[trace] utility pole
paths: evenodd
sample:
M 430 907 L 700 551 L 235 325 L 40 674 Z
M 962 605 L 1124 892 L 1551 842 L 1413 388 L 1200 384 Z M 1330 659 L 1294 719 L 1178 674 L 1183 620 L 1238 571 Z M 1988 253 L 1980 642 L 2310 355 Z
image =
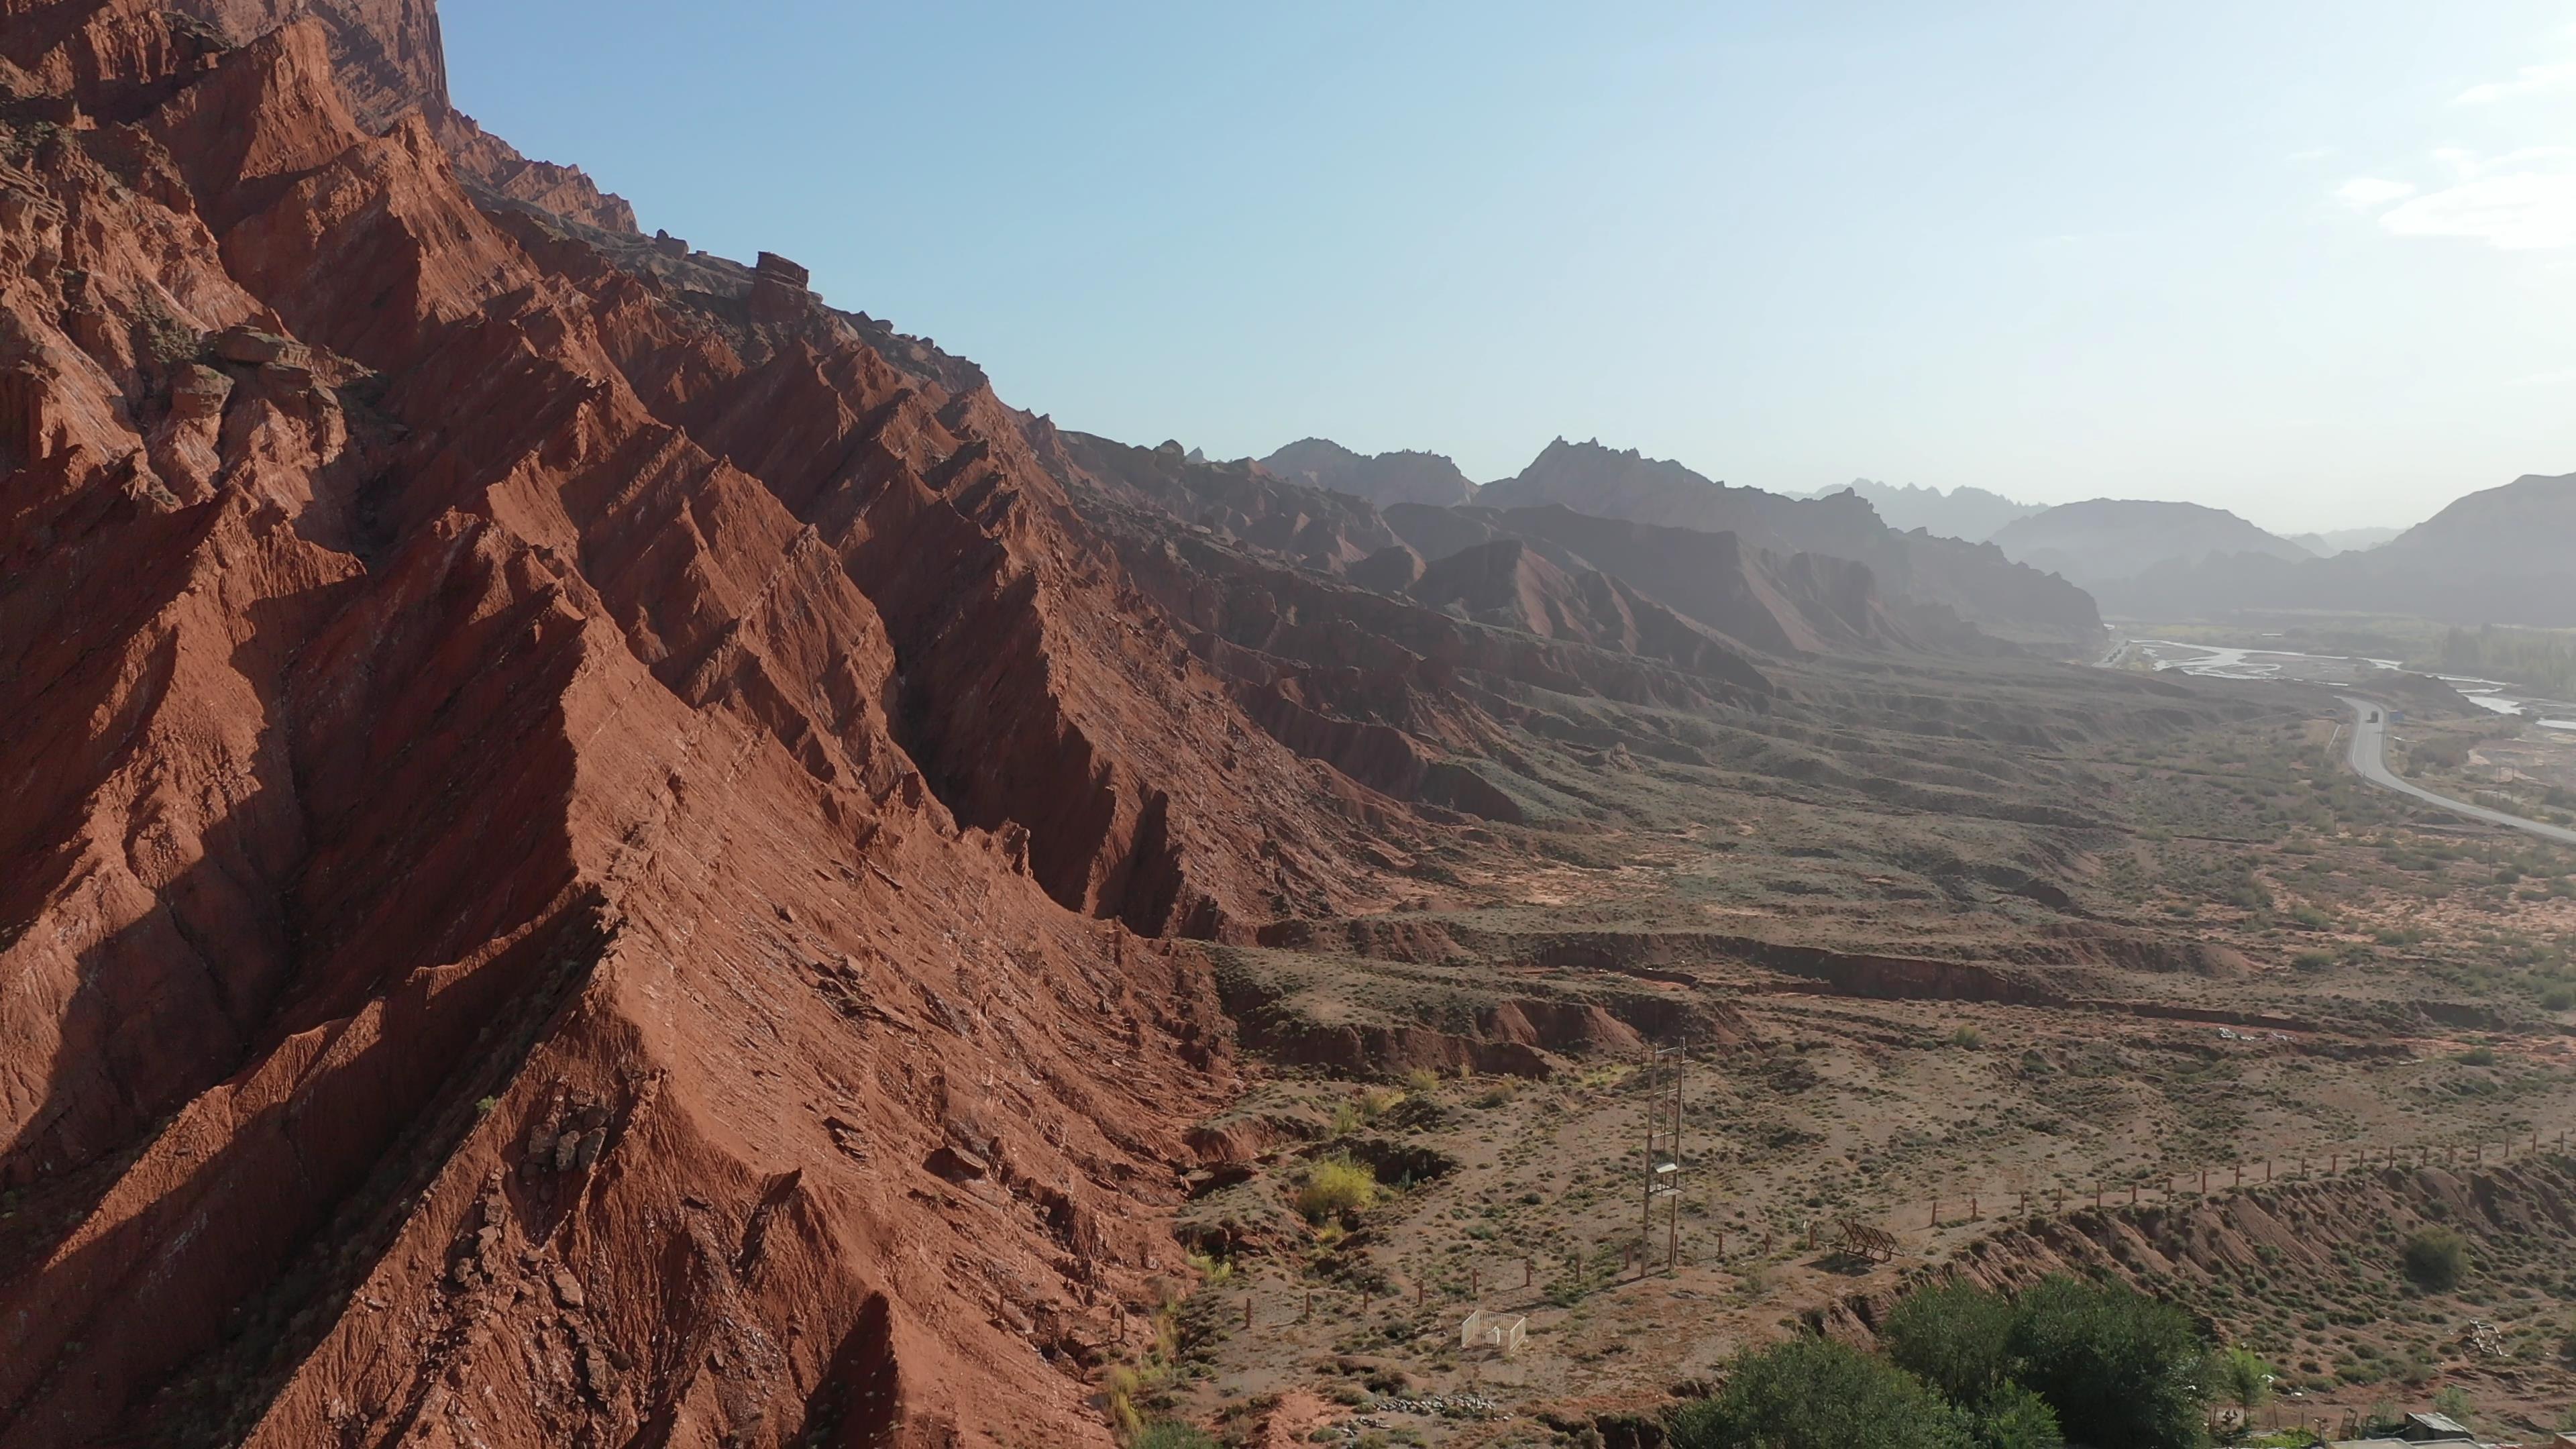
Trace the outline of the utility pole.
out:
M 1640 1275 L 1644 1272 L 1645 1245 L 1650 1244 L 1658 1204 L 1666 1211 L 1668 1267 L 1678 1267 L 1678 1221 L 1682 1195 L 1682 1136 L 1685 1100 L 1685 1073 L 1688 1049 L 1686 1045 L 1652 1049 L 1647 1064 L 1647 1120 L 1643 1172 Z

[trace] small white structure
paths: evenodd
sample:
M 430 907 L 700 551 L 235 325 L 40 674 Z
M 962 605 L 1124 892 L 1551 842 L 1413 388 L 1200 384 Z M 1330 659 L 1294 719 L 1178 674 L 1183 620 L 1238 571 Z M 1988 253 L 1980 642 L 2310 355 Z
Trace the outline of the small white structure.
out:
M 1493 1347 L 1506 1357 L 1515 1356 L 1526 1343 L 1526 1316 L 1492 1315 L 1479 1310 L 1469 1313 L 1462 1326 L 1461 1348 Z

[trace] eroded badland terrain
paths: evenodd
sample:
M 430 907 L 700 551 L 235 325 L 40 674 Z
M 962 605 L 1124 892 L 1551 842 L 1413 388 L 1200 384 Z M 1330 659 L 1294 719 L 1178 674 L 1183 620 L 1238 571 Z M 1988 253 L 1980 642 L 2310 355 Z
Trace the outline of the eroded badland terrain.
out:
M 1686 523 L 1588 517 L 1562 500 L 1668 486 L 1636 456 L 1559 444 L 1516 481 L 1515 508 L 1371 503 L 1260 467 L 1089 438 L 1003 404 L 971 364 L 816 297 L 783 258 L 744 266 L 652 236 L 576 170 L 528 160 L 450 109 L 425 4 L 0 0 L 0 1445 L 1104 1445 L 1137 1417 L 1180 1416 L 1239 1442 L 1574 1443 L 1706 1386 L 1737 1350 L 1807 1325 L 1862 1343 L 1901 1285 L 1943 1271 L 2011 1287 L 2064 1267 L 2132 1280 L 2280 1365 L 2303 1419 L 2454 1382 L 2494 1415 L 2544 1422 L 2576 1392 L 2568 1366 L 2576 855 L 2370 789 L 2343 764 L 2350 716 L 2329 690 L 2096 669 L 2101 625 L 2085 595 L 1984 548 L 1886 530 L 1864 503 L 1713 490 Z M 2424 765 L 2546 808 L 2545 760 L 2429 685 L 2406 707 L 2467 741 Z M 2406 1283 L 2395 1244 L 2430 1222 L 2465 1235 L 2474 1271 L 2445 1293 Z M 1645 1230 L 1648 1126 L 1679 1073 L 1679 1188 Z M 1520 1326 L 1514 1353 L 1460 1343 L 1472 1311 Z

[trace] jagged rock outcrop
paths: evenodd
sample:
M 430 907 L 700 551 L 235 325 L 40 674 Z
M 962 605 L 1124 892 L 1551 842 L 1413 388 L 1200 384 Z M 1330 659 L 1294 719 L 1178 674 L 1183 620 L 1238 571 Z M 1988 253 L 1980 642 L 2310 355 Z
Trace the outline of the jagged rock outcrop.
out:
M 359 126 L 379 133 L 408 113 L 420 114 L 468 184 L 494 195 L 541 208 L 583 224 L 629 235 L 637 231 L 635 214 L 626 199 L 604 192 L 578 167 L 531 160 L 454 108 L 449 98 L 440 25 L 433 0 L 175 0 L 173 11 L 200 24 L 204 36 L 225 46 L 245 43 L 301 19 L 322 27 L 342 99 Z
M 343 102 L 359 126 L 381 132 L 408 110 L 434 115 L 450 110 L 442 34 L 434 0 L 176 0 L 168 8 L 211 25 L 229 43 L 242 43 L 306 18 L 321 26 Z
M 1213 535 L 1292 559 L 1323 572 L 1337 573 L 1398 542 L 1385 520 L 1365 500 L 1281 478 L 1250 462 L 1212 462 L 1185 452 L 1175 440 L 1154 448 L 1134 447 L 1092 435 L 1054 430 L 1051 425 L 1032 424 L 1033 442 L 1059 459 L 1058 474 L 1074 487 L 1085 487 L 1120 502 L 1152 508 Z
M 1389 511 L 1389 523 L 1429 560 L 1442 561 L 1509 542 L 1535 549 L 1566 570 L 1604 570 L 1710 629 L 1755 648 L 1781 654 L 1919 647 L 1918 642 L 1879 596 L 1869 568 L 1849 560 L 1805 553 L 1784 558 L 1747 545 L 1738 535 L 1640 524 L 1548 506 L 1507 510 L 1398 507 Z
M 891 358 L 845 313 L 754 304 L 749 270 L 668 256 L 473 190 L 419 109 L 374 127 L 391 87 L 318 11 L 238 43 L 149 0 L 0 0 L 0 54 L 14 89 L 0 172 L 0 1053 L 0 1445 L 625 1442 L 1107 1443 L 1077 1369 L 1169 1256 L 1170 1163 L 1231 1072 L 1206 970 L 1153 935 L 1245 935 L 1286 913 L 1371 899 L 1358 838 L 1414 829 L 1400 811 L 1272 738 L 1078 517 L 1007 408 L 932 355 Z
M 1799 499 L 1715 482 L 1678 463 L 1644 458 L 1638 452 L 1557 439 L 1517 476 L 1485 485 L 1476 498 L 1477 507 L 1511 512 L 1553 504 L 1575 513 L 1703 533 L 1732 533 L 1756 547 L 1778 554 L 1808 553 L 1867 565 L 1880 591 L 1889 598 L 1947 610 L 1991 635 L 2061 651 L 2088 646 L 2101 635 L 2101 620 L 2093 599 L 2072 583 L 2014 562 L 1995 546 L 1890 529 L 1863 498 L 1848 490 L 1820 498 Z M 1595 559 L 1596 565 L 1618 572 L 1617 564 Z
M 1428 606 L 1551 639 L 1574 640 L 1603 648 L 1698 668 L 1708 656 L 1740 657 L 1735 645 L 1597 570 L 1560 568 L 1520 538 L 1506 538 L 1450 555 L 1429 566 L 1406 592 Z
M 637 216 L 627 199 L 604 191 L 578 167 L 531 160 L 463 114 L 443 105 L 426 111 L 433 133 L 452 158 L 460 174 L 475 185 L 501 197 L 531 205 L 576 222 L 620 234 L 638 234 Z
M 2022 503 L 1985 489 L 1964 484 L 1946 491 L 1935 486 L 1895 485 L 1859 477 L 1847 485 L 1820 490 L 1811 496 L 1823 498 L 1849 490 L 1868 502 L 1889 526 L 1903 533 L 1921 529 L 1932 535 L 1975 542 L 1989 540 L 1999 529 L 2016 520 L 2042 511 L 2042 506 Z
M 1357 496 L 1382 507 L 1404 502 L 1447 507 L 1472 501 L 1477 488 L 1449 457 L 1435 453 L 1407 450 L 1365 456 L 1327 439 L 1309 438 L 1288 445 L 1261 459 L 1261 466 L 1277 476 L 1319 488 Z
M 1380 794 L 1489 818 L 1520 819 L 1518 807 L 1478 773 L 1479 762 L 1505 763 L 1515 755 L 1509 727 L 1545 717 L 1565 698 L 1591 697 L 1670 708 L 1714 711 L 1766 709 L 1777 691 L 1769 677 L 1737 646 L 1595 574 L 1607 597 L 1596 613 L 1572 584 L 1555 602 L 1573 605 L 1583 629 L 1552 637 L 1531 630 L 1532 617 L 1509 605 L 1480 620 L 1406 596 L 1373 591 L 1211 536 L 1171 532 L 1155 510 L 1105 503 L 1096 515 L 1136 580 L 1187 635 L 1192 652 L 1228 680 L 1238 703 L 1274 740 Z

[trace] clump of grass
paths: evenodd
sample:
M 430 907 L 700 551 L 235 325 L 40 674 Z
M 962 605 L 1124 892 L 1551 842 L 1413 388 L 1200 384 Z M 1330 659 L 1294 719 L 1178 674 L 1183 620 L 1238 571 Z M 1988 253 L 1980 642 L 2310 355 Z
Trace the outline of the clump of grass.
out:
M 1951 1044 L 1962 1049 L 1972 1050 L 1981 1048 L 1984 1044 L 1982 1033 L 1973 1026 L 1960 1026 L 1950 1037 Z
M 1161 1397 L 1172 1381 L 1179 1358 L 1178 1316 L 1174 1307 L 1168 1303 L 1157 1309 L 1150 1323 L 1148 1344 L 1138 1363 L 1113 1365 L 1103 1377 L 1103 1400 L 1112 1428 L 1121 1440 L 1132 1445 L 1157 1426 L 1147 1423 L 1143 1411 Z
M 1376 1203 L 1380 1189 L 1372 1168 L 1343 1155 L 1312 1163 L 1292 1194 L 1292 1206 L 1311 1223 L 1321 1224 L 1348 1212 L 1363 1211 Z
M 1403 1084 L 1408 1094 L 1419 1096 L 1428 1095 L 1437 1091 L 1441 1080 L 1436 1072 L 1426 1067 L 1417 1067 L 1404 1075 Z

